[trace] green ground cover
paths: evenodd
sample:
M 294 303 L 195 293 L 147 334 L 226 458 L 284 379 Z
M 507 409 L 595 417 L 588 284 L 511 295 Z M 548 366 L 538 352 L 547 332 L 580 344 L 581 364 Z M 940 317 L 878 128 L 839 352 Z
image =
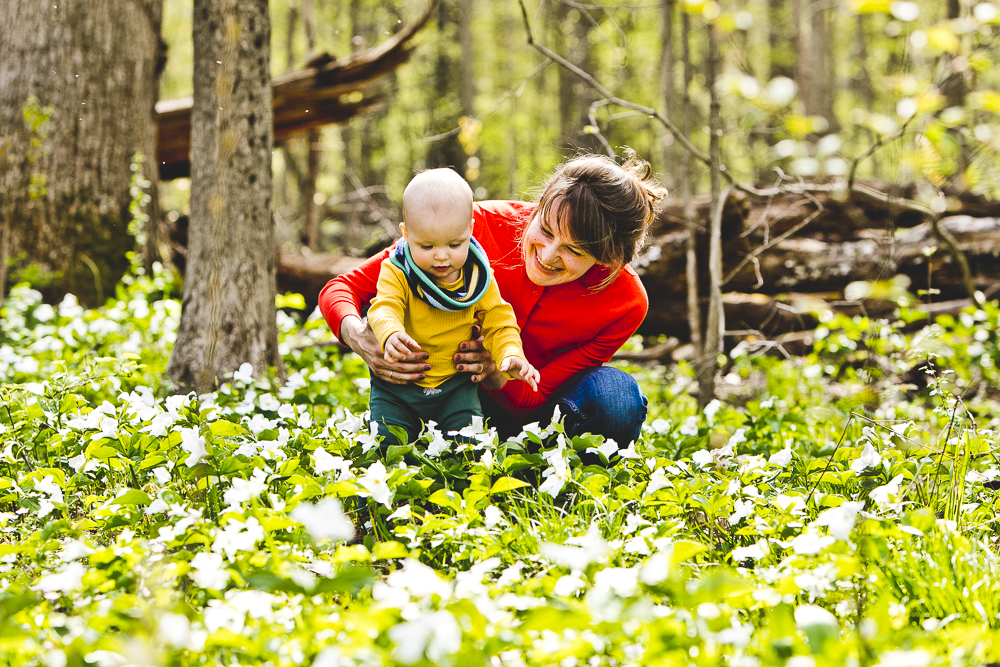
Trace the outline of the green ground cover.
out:
M 721 400 L 699 413 L 685 391 L 692 378 L 687 365 L 633 370 L 652 400 L 642 439 L 634 445 L 563 436 L 559 422 L 536 425 L 511 442 L 473 425 L 463 446 L 430 427 L 417 447 L 395 447 L 380 461 L 363 418 L 368 378 L 360 359 L 317 344 L 331 339 L 325 322 L 279 314 L 281 348 L 290 377 L 284 386 L 240 372 L 211 395 L 169 396 L 162 379 L 180 312 L 176 288 L 161 274 L 128 278 L 105 308 L 85 311 L 70 297 L 53 307 L 24 285 L 13 290 L 0 316 L 0 663 L 23 665 L 454 665 L 981 665 L 999 660 L 1000 586 L 994 483 L 999 487 L 997 305 L 929 323 L 904 307 L 891 321 L 827 317 L 816 348 L 805 357 L 784 358 L 741 343 L 726 362 Z M 578 453 L 594 448 L 610 465 L 584 466 Z

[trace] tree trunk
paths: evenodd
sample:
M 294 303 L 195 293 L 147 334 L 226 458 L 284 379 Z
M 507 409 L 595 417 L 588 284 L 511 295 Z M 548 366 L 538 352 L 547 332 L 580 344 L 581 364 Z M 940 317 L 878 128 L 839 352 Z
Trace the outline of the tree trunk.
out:
M 474 40 L 472 21 L 475 5 L 474 0 L 458 0 L 459 12 L 458 31 L 461 50 L 460 89 L 461 115 L 470 120 L 476 116 L 475 107 Z M 479 126 L 467 126 L 471 129 L 466 140 L 462 142 L 467 158 L 459 170 L 474 189 L 480 175 Z M 459 134 L 460 142 L 463 135 Z
M 40 0 L 3 0 L 0 7 L 0 146 L 0 209 L 4 256 L 0 258 L 0 291 L 17 280 L 28 279 L 51 301 L 70 291 L 84 302 L 95 306 L 110 294 L 129 265 L 125 254 L 135 247 L 135 239 L 127 234 L 132 156 L 139 152 L 146 157 L 145 177 L 153 182 L 150 194 L 155 196 L 156 135 L 153 114 L 163 59 L 159 35 L 163 0 L 94 0 L 56 3 Z M 39 122 L 34 132 L 24 118 L 29 104 Z
M 435 134 L 447 132 L 458 126 L 461 106 L 459 84 L 461 76 L 459 60 L 460 56 L 457 35 L 456 10 L 451 2 L 441 2 L 438 11 L 438 32 L 435 44 L 437 50 L 434 70 L 433 87 L 428 87 L 427 110 L 430 121 L 430 131 Z M 466 161 L 465 154 L 457 135 L 457 133 L 429 144 L 426 160 L 427 168 L 451 167 L 462 173 Z
M 168 368 L 169 377 L 182 388 L 206 392 L 247 361 L 254 366 L 254 375 L 262 375 L 268 366 L 275 366 L 281 378 L 284 373 L 277 347 L 274 225 L 271 211 L 273 122 L 269 70 L 270 26 L 267 0 L 194 0 L 194 101 L 192 111 L 192 165 L 191 215 L 181 323 Z
M 791 35 L 797 35 L 796 27 L 790 24 L 788 7 L 786 0 L 768 0 L 768 51 L 770 59 L 770 78 L 781 76 L 791 79 L 796 79 L 795 65 L 796 59 L 796 53 Z
M 709 127 L 710 131 L 710 178 L 712 214 L 709 227 L 709 282 L 708 305 L 705 321 L 702 353 L 697 361 L 697 372 L 699 388 L 698 401 L 699 407 L 703 408 L 715 397 L 716 377 L 718 366 L 718 354 L 722 352 L 725 322 L 722 298 L 722 216 L 724 204 L 731 187 L 721 191 L 721 137 L 720 106 L 716 82 L 719 71 L 719 51 L 717 27 L 709 22 L 708 29 L 707 87 L 710 93 Z
M 700 301 L 698 258 L 697 254 L 698 234 L 702 227 L 696 222 L 694 205 L 692 200 L 691 167 L 692 157 L 688 151 L 684 151 L 682 159 L 681 183 L 682 219 L 686 228 L 685 269 L 685 283 L 687 302 L 687 320 L 689 338 L 694 348 L 696 357 L 700 358 L 703 352 L 702 339 L 703 322 Z M 682 130 L 685 136 L 690 137 L 692 105 L 690 93 L 693 77 L 690 48 L 690 15 L 685 11 L 682 15 L 682 59 L 683 63 Z
M 663 0 L 661 11 L 662 15 L 661 34 L 661 59 L 660 64 L 662 88 L 662 96 L 667 117 L 675 121 L 676 98 L 675 73 L 674 19 L 676 0 Z M 677 180 L 677 154 L 674 137 L 669 131 L 664 131 L 661 140 L 663 147 L 662 151 L 664 186 L 671 190 Z

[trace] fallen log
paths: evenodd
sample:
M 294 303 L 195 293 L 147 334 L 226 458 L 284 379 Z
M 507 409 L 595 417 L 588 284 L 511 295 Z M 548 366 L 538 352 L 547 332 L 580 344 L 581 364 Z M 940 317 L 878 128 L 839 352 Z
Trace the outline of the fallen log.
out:
M 274 120 L 274 143 L 280 144 L 292 136 L 326 124 L 341 123 L 385 101 L 388 96 L 375 88 L 379 80 L 409 60 L 415 48 L 412 39 L 434 14 L 438 0 L 432 0 L 422 16 L 379 46 L 359 52 L 347 58 L 335 60 L 327 53 L 312 59 L 306 69 L 285 74 L 272 80 Z M 190 171 L 189 159 L 192 97 L 158 102 L 155 115 L 158 132 L 157 157 L 161 181 L 189 176 Z
M 722 289 L 739 293 L 755 293 L 764 299 L 755 306 L 749 302 L 740 305 L 741 320 L 732 320 L 727 310 L 727 328 L 742 328 L 734 322 L 761 322 L 762 318 L 751 313 L 754 307 L 763 308 L 768 296 L 789 293 L 823 293 L 841 298 L 849 283 L 886 281 L 899 273 L 908 277 L 910 292 L 933 289 L 941 291 L 937 299 L 953 299 L 967 296 L 961 273 L 953 257 L 940 247 L 928 222 L 897 234 L 868 230 L 867 236 L 840 243 L 793 237 L 779 243 L 758 258 L 758 268 L 748 264 Z M 672 334 L 686 341 L 685 232 L 675 232 L 657 238 L 635 265 L 650 298 L 650 310 L 640 332 Z M 986 293 L 1000 282 L 1000 218 L 974 218 L 967 215 L 941 219 L 940 225 L 952 234 L 968 260 L 976 288 Z M 741 260 L 741 254 L 732 251 L 732 240 L 725 255 L 724 272 L 729 272 Z M 780 331 L 793 323 L 780 314 L 766 316 L 778 319 Z

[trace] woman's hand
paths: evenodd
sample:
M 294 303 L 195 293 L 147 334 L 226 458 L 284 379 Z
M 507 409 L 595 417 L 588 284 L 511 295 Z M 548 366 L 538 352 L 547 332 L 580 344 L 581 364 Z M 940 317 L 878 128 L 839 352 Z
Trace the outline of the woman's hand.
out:
M 507 380 L 499 371 L 489 352 L 484 347 L 480 325 L 473 325 L 471 340 L 461 343 L 458 353 L 454 355 L 453 359 L 456 365 L 456 371 L 472 373 L 470 378 L 473 383 L 482 383 L 483 388 L 489 391 L 495 391 L 500 389 L 506 384 Z
M 403 359 L 395 362 L 386 361 L 372 330 L 357 316 L 348 316 L 342 321 L 339 339 L 358 354 L 371 370 L 373 376 L 393 384 L 404 384 L 423 379 L 425 371 L 431 370 L 429 364 L 425 363 L 429 356 L 426 352 L 413 352 Z

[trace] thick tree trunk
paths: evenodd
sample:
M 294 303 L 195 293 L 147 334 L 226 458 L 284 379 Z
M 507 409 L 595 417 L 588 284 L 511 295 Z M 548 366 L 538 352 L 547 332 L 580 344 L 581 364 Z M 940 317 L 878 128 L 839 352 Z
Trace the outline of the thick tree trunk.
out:
M 246 362 L 251 363 L 257 376 L 273 365 L 283 375 L 277 344 L 275 312 L 275 251 L 271 199 L 272 104 L 269 71 L 270 26 L 267 0 L 194 0 L 194 102 L 192 110 L 192 167 L 191 216 L 181 322 L 167 373 L 179 387 L 207 391 Z
M 73 0 L 52 3 L 46 0 L 3 0 L 0 4 L 0 146 L 0 210 L 0 251 L 0 295 L 11 282 L 28 276 L 50 301 L 70 291 L 92 306 L 114 292 L 114 287 L 128 267 L 127 253 L 136 242 L 127 232 L 132 155 L 142 153 L 146 158 L 146 177 L 155 183 L 156 136 L 152 113 L 157 96 L 162 54 L 160 38 L 162 0 Z M 35 109 L 49 118 L 32 132 L 25 119 L 25 109 L 31 99 L 37 100 Z

